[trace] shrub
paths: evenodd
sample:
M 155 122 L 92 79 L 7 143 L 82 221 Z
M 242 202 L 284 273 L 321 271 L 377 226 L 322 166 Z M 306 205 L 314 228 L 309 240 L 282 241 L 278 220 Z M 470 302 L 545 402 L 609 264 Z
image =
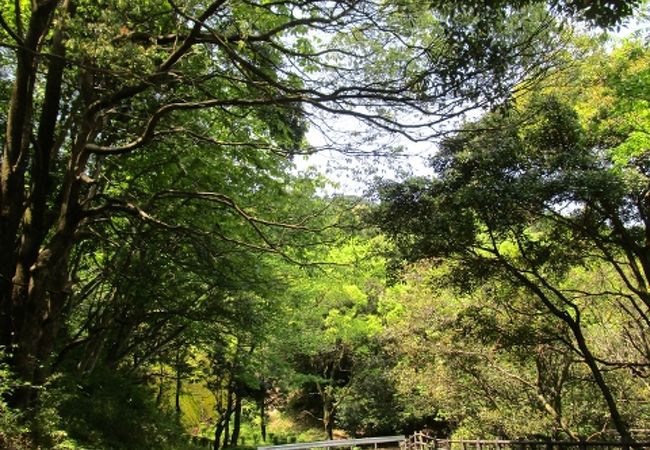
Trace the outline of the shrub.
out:
M 59 389 L 62 394 L 59 411 L 66 430 L 72 438 L 80 442 L 111 449 L 177 449 L 186 445 L 186 437 L 175 416 L 171 411 L 161 411 L 155 406 L 154 396 L 149 387 L 143 384 L 135 377 L 117 370 L 101 369 L 81 382 L 74 383 L 71 379 L 64 380 Z
M 31 448 L 33 446 L 26 432 L 22 425 L 22 414 L 18 411 L 9 407 L 6 399 L 17 384 L 17 381 L 4 362 L 6 354 L 2 348 L 0 348 L 0 448 L 8 450 L 19 450 Z

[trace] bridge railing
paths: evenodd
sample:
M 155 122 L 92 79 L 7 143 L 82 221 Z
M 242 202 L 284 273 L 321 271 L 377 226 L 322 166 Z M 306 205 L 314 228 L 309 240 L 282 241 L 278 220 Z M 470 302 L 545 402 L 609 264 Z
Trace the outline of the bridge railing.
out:
M 351 448 L 372 446 L 376 449 L 381 445 L 392 444 L 396 447 L 406 439 L 403 434 L 398 436 L 392 436 L 376 437 L 353 439 L 342 439 L 319 441 L 304 443 L 297 443 L 269 446 L 263 446 L 257 447 L 257 450 L 303 450 L 316 449 L 339 448 Z

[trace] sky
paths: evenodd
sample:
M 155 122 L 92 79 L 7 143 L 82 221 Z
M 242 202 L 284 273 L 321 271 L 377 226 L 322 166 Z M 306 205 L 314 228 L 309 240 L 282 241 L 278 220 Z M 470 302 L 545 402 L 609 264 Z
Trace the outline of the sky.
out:
M 436 144 L 432 142 L 413 142 L 403 137 L 395 136 L 367 137 L 371 132 L 364 123 L 349 117 L 340 117 L 312 123 L 306 137 L 310 146 L 320 150 L 311 155 L 293 157 L 297 172 L 314 170 L 331 180 L 333 184 L 324 190 L 324 194 L 329 195 L 345 194 L 362 196 L 367 193 L 373 180 L 378 177 L 385 179 L 402 179 L 407 176 L 427 176 L 431 173 L 425 162 L 436 154 Z M 619 30 L 610 33 L 612 46 L 624 39 L 635 36 L 642 36 L 646 39 L 650 38 L 649 17 L 650 5 L 644 12 L 624 23 Z M 344 142 L 348 154 L 331 148 L 340 147 Z M 478 118 L 480 111 L 475 111 L 470 118 Z

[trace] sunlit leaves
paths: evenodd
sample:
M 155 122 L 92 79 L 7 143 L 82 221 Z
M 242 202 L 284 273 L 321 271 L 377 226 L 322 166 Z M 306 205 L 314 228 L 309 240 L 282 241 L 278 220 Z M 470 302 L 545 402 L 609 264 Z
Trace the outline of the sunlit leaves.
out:
M 538 342 L 548 330 L 545 324 L 565 330 L 552 332 L 583 360 L 603 399 L 621 437 L 628 433 L 627 425 L 632 419 L 626 402 L 618 402 L 620 385 L 615 378 L 607 376 L 608 367 L 643 366 L 648 359 L 641 343 L 646 339 L 648 310 L 647 276 L 648 177 L 645 140 L 648 105 L 644 80 L 647 69 L 647 46 L 632 42 L 608 55 L 600 52 L 578 63 L 574 79 L 561 72 L 551 78 L 555 84 L 517 100 L 510 109 L 492 111 L 445 142 L 432 164 L 433 178 L 385 184 L 379 188 L 381 203 L 376 210 L 376 220 L 402 251 L 400 256 L 416 260 L 432 256 L 453 265 L 453 270 L 442 281 L 464 293 L 477 293 L 496 283 L 518 289 L 522 304 L 513 310 L 518 314 L 542 317 L 541 334 L 533 334 L 530 341 L 518 330 L 500 325 L 481 297 L 475 299 L 476 307 L 466 308 L 454 324 L 460 325 L 461 337 L 490 346 L 482 351 L 491 354 L 509 341 L 516 342 L 505 358 L 485 356 L 474 350 L 463 361 L 465 372 L 491 386 L 490 375 L 476 369 L 480 360 L 522 385 L 539 389 L 539 402 L 550 412 L 557 407 L 546 403 L 551 393 L 527 380 L 514 357 L 535 355 L 517 350 L 517 345 Z M 600 325 L 615 333 L 619 348 L 637 348 L 636 356 L 621 351 L 615 358 L 598 331 Z M 581 424 L 568 429 L 555 412 L 556 427 L 575 438 L 575 431 L 585 429 Z M 500 409 L 498 388 L 490 387 L 485 399 L 493 402 L 492 409 Z M 642 383 L 626 379 L 625 383 L 636 384 L 635 399 L 643 397 Z M 477 411 L 475 420 L 489 426 L 493 419 Z M 583 404 L 580 390 L 571 393 L 573 405 Z M 597 430 L 597 419 L 584 418 Z M 622 332 L 625 323 L 634 332 Z M 561 400 L 559 390 L 553 394 Z M 558 349 L 556 355 L 568 350 Z

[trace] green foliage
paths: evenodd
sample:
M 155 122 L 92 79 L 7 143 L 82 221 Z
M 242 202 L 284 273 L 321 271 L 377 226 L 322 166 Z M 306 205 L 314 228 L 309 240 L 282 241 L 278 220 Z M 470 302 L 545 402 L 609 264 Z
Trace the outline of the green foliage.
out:
M 381 322 L 376 309 L 383 287 L 385 269 L 383 260 L 375 252 L 384 245 L 380 236 L 366 239 L 354 238 L 343 242 L 323 255 L 318 266 L 292 271 L 289 275 L 290 284 L 277 318 L 278 322 L 268 342 L 267 363 L 282 388 L 296 392 L 291 397 L 289 407 L 299 413 L 304 411 L 318 423 L 322 423 L 327 432 L 331 433 L 335 424 L 353 426 L 353 418 L 343 422 L 337 420 L 339 408 L 351 408 L 363 389 L 361 385 L 371 372 L 363 369 L 364 361 L 369 361 L 375 349 L 375 338 L 381 330 Z
M 7 450 L 35 450 L 46 449 L 61 450 L 82 448 L 75 440 L 69 437 L 66 427 L 62 422 L 58 409 L 58 390 L 51 384 L 41 387 L 42 393 L 38 410 L 30 413 L 11 407 L 5 399 L 10 397 L 11 393 L 20 385 L 20 381 L 15 377 L 4 363 L 0 363 L 0 447 Z M 4 352 L 0 351 L 0 356 L 4 356 Z
M 30 448 L 33 444 L 29 438 L 26 429 L 21 422 L 22 412 L 18 410 L 11 408 L 5 399 L 15 387 L 16 383 L 18 382 L 4 362 L 5 354 L 4 350 L 0 347 L 0 447 L 10 450 L 18 450 Z
M 91 376 L 81 380 L 66 378 L 62 379 L 51 395 L 57 396 L 59 414 L 69 436 L 82 445 L 111 449 L 131 448 L 136 449 L 148 449 L 152 448 L 173 449 L 181 447 L 187 439 L 184 430 L 178 425 L 176 417 L 169 411 L 160 410 L 155 406 L 153 393 L 134 376 L 120 371 L 98 370 Z
M 627 1 L 619 0 L 610 0 L 595 2 L 580 0 L 552 0 L 545 3 L 557 12 L 571 15 L 580 20 L 584 20 L 600 26 L 608 27 L 612 27 L 618 24 L 634 13 L 636 9 L 643 3 L 641 0 Z M 495 1 L 475 0 L 463 2 L 463 5 L 458 5 L 462 10 L 477 11 L 502 8 L 504 9 L 521 7 L 533 3 L 541 3 L 534 0 L 499 0 Z M 443 0 L 438 0 L 433 3 L 435 6 L 447 3 Z
M 553 417 L 558 432 L 591 434 L 600 428 L 596 412 L 605 403 L 617 433 L 628 440 L 630 423 L 645 423 L 648 416 L 639 409 L 646 388 L 641 377 L 648 358 L 646 351 L 613 352 L 599 331 L 608 328 L 611 340 L 620 348 L 637 347 L 648 333 L 647 209 L 648 175 L 645 165 L 646 148 L 636 133 L 645 134 L 647 105 L 644 94 L 628 96 L 620 88 L 627 85 L 631 93 L 646 81 L 648 45 L 630 43 L 608 55 L 598 54 L 582 62 L 579 80 L 592 79 L 590 84 L 578 83 L 560 73 L 551 87 L 529 94 L 510 109 L 491 112 L 442 143 L 439 154 L 431 163 L 434 177 L 380 185 L 381 202 L 375 213 L 376 222 L 388 233 L 406 259 L 435 258 L 450 269 L 438 280 L 465 295 L 482 293 L 451 322 L 461 334 L 451 340 L 449 351 L 466 355 L 452 364 L 447 357 L 444 371 L 459 367 L 469 375 L 465 392 L 481 387 L 475 396 L 488 403 L 483 410 L 475 405 L 468 431 L 484 425 L 487 435 L 519 436 L 524 430 L 552 428 L 546 421 Z M 569 367 L 566 375 L 552 377 L 563 380 L 563 391 L 547 392 L 525 373 L 536 366 L 538 380 L 543 379 L 541 367 L 563 367 L 551 361 L 575 351 L 583 365 Z M 515 373 L 515 384 L 532 387 L 536 404 L 512 397 L 523 392 L 521 388 L 499 389 L 496 381 Z M 498 317 L 512 309 L 523 317 L 545 317 L 540 324 L 528 321 L 522 328 L 506 326 L 512 319 Z M 551 394 L 575 408 L 563 419 L 560 404 L 554 406 Z M 485 295 L 497 298 L 505 285 L 508 299 L 489 307 Z M 518 412 L 503 406 L 520 404 L 530 423 L 518 423 Z M 579 380 L 585 370 L 594 384 L 590 387 L 569 380 Z M 642 371 L 629 377 L 624 368 L 629 363 Z M 498 368 L 496 373 L 475 369 L 486 365 Z M 568 346 L 538 347 L 556 340 Z M 621 331 L 628 326 L 636 330 L 633 336 Z M 538 358 L 534 367 L 525 361 L 531 357 Z M 472 405 L 468 398 L 455 404 Z M 473 345 L 488 346 L 477 351 Z M 575 414 L 581 407 L 586 415 Z M 442 377 L 443 368 L 434 370 Z
M 574 350 L 565 343 L 572 338 L 566 326 L 549 319 L 542 305 L 535 303 L 526 292 L 499 281 L 490 282 L 469 294 L 462 294 L 456 290 L 439 286 L 452 266 L 447 262 L 424 262 L 408 267 L 400 284 L 391 288 L 392 293 L 384 298 L 382 309 L 393 312 L 386 327 L 384 338 L 386 351 L 396 356 L 389 373 L 397 393 L 396 399 L 405 417 L 432 414 L 451 425 L 451 431 L 456 438 L 533 438 L 543 436 L 555 439 L 568 439 L 597 434 L 603 425 L 603 402 L 584 365 L 575 359 Z M 620 325 L 619 319 L 611 316 L 587 326 L 589 333 L 607 330 L 607 340 L 620 342 L 621 336 L 611 331 Z M 632 377 L 619 373 L 616 379 L 610 378 L 608 383 L 616 389 L 626 389 L 627 398 L 642 394 Z M 642 426 L 648 418 L 638 404 L 633 408 L 637 413 L 636 424 Z M 594 279 L 575 281 L 583 288 Z M 605 343 L 600 340 L 594 347 L 604 349 Z
M 322 178 L 295 175 L 292 156 L 314 151 L 305 140 L 309 123 L 330 123 L 333 115 L 352 117 L 385 133 L 398 132 L 417 139 L 430 135 L 430 126 L 457 117 L 460 109 L 502 104 L 525 76 L 542 75 L 556 63 L 546 56 L 563 43 L 564 32 L 554 13 L 560 12 L 606 25 L 617 23 L 637 2 L 521 1 L 485 2 L 358 2 L 310 0 L 302 3 L 229 1 L 83 0 L 65 2 L 20 0 L 0 2 L 0 88 L 3 153 L 0 159 L 0 344 L 14 351 L 9 360 L 20 383 L 0 386 L 0 394 L 21 407 L 26 418 L 0 403 L 7 439 L 20 436 L 22 419 L 36 440 L 50 447 L 99 446 L 114 448 L 174 448 L 181 433 L 175 418 L 157 410 L 146 386 L 155 378 L 163 393 L 173 383 L 179 398 L 196 383 L 212 390 L 217 428 L 229 422 L 234 404 L 255 403 L 263 412 L 268 386 L 318 391 L 317 415 L 330 435 L 338 413 L 347 427 L 361 433 L 390 428 L 386 412 L 395 402 L 393 388 L 374 398 L 371 393 L 390 381 L 380 367 L 395 360 L 380 349 L 383 318 L 378 307 L 385 287 L 385 261 L 373 252 L 386 246 L 382 238 L 362 234 L 350 242 L 340 228 L 356 225 L 357 204 L 318 196 Z M 487 242 L 487 230 L 476 218 L 489 212 L 478 203 L 488 200 L 517 212 L 513 218 L 493 217 L 501 254 L 520 262 L 529 257 L 559 278 L 580 257 L 561 250 L 577 236 L 539 223 L 519 234 L 526 258 L 511 238 L 510 228 L 531 219 L 528 206 L 558 201 L 566 184 L 590 179 L 620 201 L 627 186 L 614 177 L 588 177 L 573 170 L 582 163 L 553 151 L 562 140 L 570 148 L 583 139 L 577 118 L 563 102 L 547 96 L 530 102 L 544 120 L 527 128 L 514 121 L 491 143 L 472 128 L 470 140 L 447 140 L 445 181 L 432 187 L 420 180 L 392 192 L 417 201 L 395 214 L 410 232 L 402 243 L 417 244 L 418 234 L 438 237 L 412 248 L 420 256 L 443 249 L 447 256 L 461 248 Z M 619 170 L 641 157 L 644 135 L 613 122 L 603 126 L 603 135 L 628 134 L 617 149 Z M 405 216 L 415 212 L 424 198 L 431 213 L 446 208 L 462 212 L 426 224 Z M 497 185 L 483 201 L 463 185 L 480 177 Z M 460 278 L 495 270 L 494 261 L 482 254 Z M 644 86 L 611 77 L 615 91 L 642 95 Z M 617 115 L 638 116 L 645 104 L 631 101 L 618 103 Z M 480 147 L 505 144 L 501 167 Z M 475 311 L 466 311 L 466 326 L 489 319 Z M 643 78 L 644 69 L 631 63 L 618 71 Z M 510 177 L 532 198 L 512 197 Z M 538 178 L 503 175 L 533 168 Z M 565 201 L 582 201 L 594 192 L 587 188 Z M 346 140 L 334 146 L 349 154 L 355 146 Z M 574 176 L 548 182 L 560 168 Z M 497 112 L 486 123 L 509 121 Z M 460 201 L 444 190 L 461 190 Z M 626 215 L 625 224 L 639 219 Z
M 278 409 L 270 411 L 267 438 L 266 442 L 273 445 L 277 445 L 300 442 L 311 442 L 328 439 L 322 427 L 313 427 L 308 423 L 299 416 L 293 416 Z
M 401 431 L 405 421 L 402 415 L 404 405 L 401 404 L 388 368 L 394 366 L 396 357 L 391 358 L 377 341 L 367 353 L 360 358 L 355 366 L 355 375 L 346 392 L 346 397 L 339 407 L 338 418 L 338 426 L 354 435 L 371 436 L 391 435 Z

